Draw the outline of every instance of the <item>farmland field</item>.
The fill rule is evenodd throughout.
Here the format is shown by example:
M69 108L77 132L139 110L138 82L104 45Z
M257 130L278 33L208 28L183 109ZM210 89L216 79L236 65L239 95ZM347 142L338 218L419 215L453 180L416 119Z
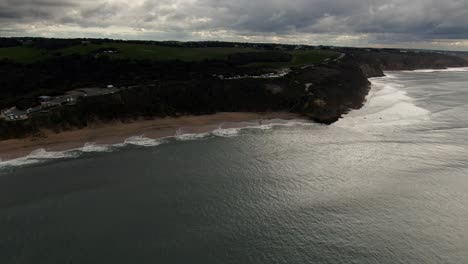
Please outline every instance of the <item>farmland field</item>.
M95 53L100 50L113 49L119 52L105 55L113 59L150 60L157 61L166 61L177 60L184 61L225 60L231 54L254 52L263 52L261 49L237 47L208 47L204 48L186 47L171 47L147 44L119 43L105 43L99 44L77 45L61 49L51 50L23 46L4 48L0 48L0 60L5 59L20 63L28 64L37 62L59 56L63 56L76 54L81 55L87 55ZM322 62L328 58L336 57L337 53L328 51L318 50L298 50L288 52L293 55L293 59L289 62L252 63L245 66L278 68L285 67L298 67Z
M11 60L19 63L23 63L27 64L32 63L48 58L50 55L48 51L30 47L17 46L19 47L0 48L0 60L3 59Z

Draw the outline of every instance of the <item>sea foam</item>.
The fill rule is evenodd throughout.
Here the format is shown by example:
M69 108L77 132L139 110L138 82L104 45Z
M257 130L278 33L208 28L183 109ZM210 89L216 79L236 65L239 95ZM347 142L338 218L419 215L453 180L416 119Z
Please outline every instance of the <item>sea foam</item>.
M306 120L299 119L293 120L272 119L268 120L260 120L248 122L232 123L227 122L220 125L212 131L200 133L185 133L181 128L173 136L157 139L148 138L144 135L129 137L123 143L108 145L101 145L94 143L87 143L83 147L66 151L58 152L52 152L42 149L34 151L27 156L7 161L0 161L0 168L21 166L28 165L55 160L75 158L79 157L86 153L109 152L121 149L129 146L148 147L154 147L175 141L184 141L201 140L213 137L229 138L238 136L243 134L243 131L270 130L279 127L308 126L323 126ZM367 98L368 102L362 109L350 112L347 116L333 125L344 127L360 127L379 124L402 123L428 115L428 111L414 105L412 98L408 97L404 91L397 85L391 83L392 75L386 77L381 79L373 79L373 88Z
M270 120L261 120L253 122L229 123L222 124L212 131L200 133L184 133L180 128L174 136L156 139L149 138L143 135L130 137L126 139L123 143L108 145L103 145L90 142L80 148L63 151L54 152L43 149L36 150L32 152L27 156L11 160L4 161L0 160L0 169L12 167L23 166L35 164L55 160L77 158L86 153L111 152L128 146L149 147L155 147L173 141L189 141L206 139L212 137L220 137L227 138L239 136L242 131L251 130L269 130L278 127L305 126L310 126L319 125L303 120L291 120L274 119ZM234 123L240 127L222 127L225 126L232 126Z
M364 130L369 132L387 130L390 126L394 130L408 125L412 125L430 119L431 112L417 105L414 99L410 97L404 89L403 85L393 81L394 77L392 74L385 77L375 78L371 78L372 88L366 99L366 103L361 109L352 111L337 122L333 126Z
M126 139L123 144L116 144L117 147L129 145L139 146L146 147L152 147L157 146L162 144L161 139L154 139L148 138L144 136L135 136Z
M403 72L421 73L426 73L443 72L468 72L468 67L457 67L459 68L455 68L437 69L427 69L417 70L409 71L405 71Z
M6 167L12 167L28 165L42 162L47 161L60 159L75 158L79 156L79 154L73 150L67 151L59 151L55 152L51 151L47 151L44 149L39 149L34 151L33 151L27 156L11 160L4 161L0 161L0 169Z
M78 150L85 153L100 152L109 152L112 150L110 145L99 145L95 143L86 143L83 147Z

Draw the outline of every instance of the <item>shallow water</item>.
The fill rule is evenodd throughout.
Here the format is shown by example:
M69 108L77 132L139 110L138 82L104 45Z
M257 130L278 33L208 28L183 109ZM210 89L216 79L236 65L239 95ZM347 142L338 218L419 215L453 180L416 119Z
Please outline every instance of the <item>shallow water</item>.
M179 133L176 137L159 140L134 137L117 146L101 146L90 144L79 150L57 153L38 151L26 158L0 163L0 263L468 263L468 79L467 68L447 71L390 72L387 77L372 79L373 87L366 105L331 126L275 120L273 124L252 124L243 129L227 128L200 135Z

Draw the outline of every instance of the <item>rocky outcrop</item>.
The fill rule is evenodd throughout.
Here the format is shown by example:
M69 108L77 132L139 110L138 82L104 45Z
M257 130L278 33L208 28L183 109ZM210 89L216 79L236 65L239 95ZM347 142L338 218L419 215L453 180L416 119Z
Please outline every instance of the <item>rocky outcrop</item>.
M380 65L376 63L370 64L364 63L360 63L359 66L364 75L368 78L375 77L381 77L385 75L383 70L381 66Z

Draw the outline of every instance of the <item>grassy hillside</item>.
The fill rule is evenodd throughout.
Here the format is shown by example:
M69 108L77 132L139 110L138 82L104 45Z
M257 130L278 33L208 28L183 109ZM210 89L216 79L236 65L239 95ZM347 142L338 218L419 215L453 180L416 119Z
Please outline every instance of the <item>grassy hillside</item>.
M255 49L247 48L217 48L219 47L201 48L171 47L153 45L118 43L108 43L100 45L92 44L85 46L81 45L63 49L59 51L65 55L69 55L75 53L83 55L91 53L99 49L114 48L120 52L116 54L110 54L109 56L113 58L147 60L147 59L159 61L175 60L188 61L199 61L207 59L225 59L230 54L256 51Z
M298 50L300 51L295 51L293 52L294 58L292 62L291 62L289 66L294 66L299 67L311 64L321 63L327 59L332 59L337 58L340 54L336 52L329 51L315 50L308 50L302 51Z
M0 60L6 59L25 64L33 63L50 58L58 56L77 54L82 55L87 55L95 53L100 50L111 49L117 49L118 53L105 55L115 59L127 59L142 60L165 61L177 60L190 62L191 61L200 61L213 59L222 60L233 54L253 52L261 52L264 50L251 48L231 47L209 47L205 48L185 47L171 47L146 44L116 43L99 44L77 45L60 49L50 50L23 46L4 48L0 48ZM319 63L328 58L337 56L335 52L315 50L304 50L300 51L290 51L294 58L289 62L275 62L250 64L248 66L263 66L272 68L298 66L298 67L311 64Z
M333 59L339 57L340 53L324 50L299 50L290 52L293 56L293 59L289 62L284 62L262 63L252 63L244 66L251 67L257 67L276 68L297 67L301 67L309 65L321 63L329 59Z
M15 62L27 64L36 62L47 58L51 55L48 51L35 48L31 47L18 46L16 47L0 48L0 60L5 59L15 61Z

